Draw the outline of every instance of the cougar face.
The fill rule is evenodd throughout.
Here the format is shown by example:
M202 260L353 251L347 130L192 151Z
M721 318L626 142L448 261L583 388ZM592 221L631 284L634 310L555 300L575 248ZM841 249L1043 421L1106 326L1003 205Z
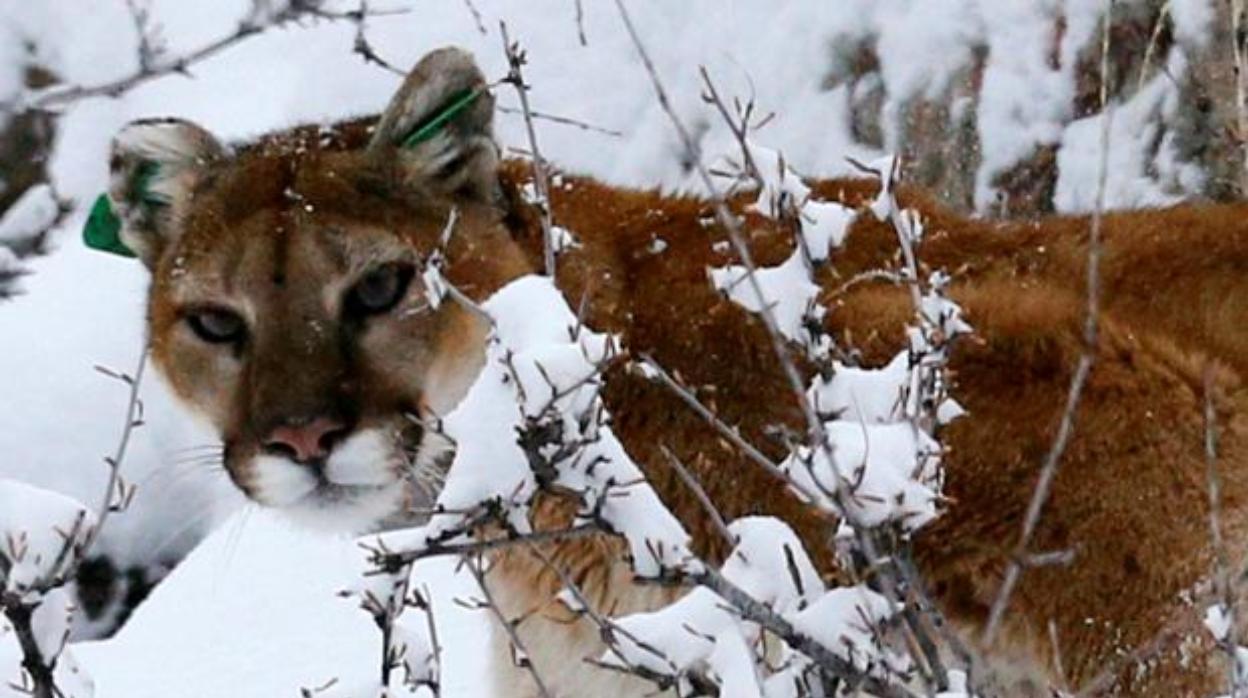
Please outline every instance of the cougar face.
M483 361L487 325L461 304L429 295L422 276L433 255L445 255L442 273L481 293L495 288L515 272L514 245L500 224L496 150L490 135L491 99L482 76L466 53L446 48L422 59L377 124L361 121L330 129L308 127L285 132L231 152L200 127L175 119L130 124L115 139L110 200L122 223L121 238L153 271L148 317L154 361L181 397L216 426L224 446L224 465L234 483L255 502L339 528L361 530L398 513L417 516L432 507L452 445L437 429L437 420L461 398ZM414 142L411 134L446 112L447 103L461 105L428 136Z

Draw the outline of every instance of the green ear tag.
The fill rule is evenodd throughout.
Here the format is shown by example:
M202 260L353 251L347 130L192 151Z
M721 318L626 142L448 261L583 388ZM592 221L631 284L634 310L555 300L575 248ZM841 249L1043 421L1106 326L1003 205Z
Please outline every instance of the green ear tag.
M133 257L137 256L120 240L121 221L114 212L107 195L101 194L94 203L83 230L83 238L85 243L89 248L126 257Z
M480 94L479 90L464 90L457 93L448 101L446 105L416 125L410 134L404 138L401 145L405 148L411 148L434 137L434 135L450 121L467 109Z

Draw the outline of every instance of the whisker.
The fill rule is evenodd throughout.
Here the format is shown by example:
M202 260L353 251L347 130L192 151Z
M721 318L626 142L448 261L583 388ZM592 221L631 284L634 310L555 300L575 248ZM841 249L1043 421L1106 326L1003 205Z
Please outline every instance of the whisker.
M204 444L175 449L171 452L177 454L184 454L194 452L206 451L223 452L225 447L223 443L217 443L215 444Z
M159 560L159 556L173 544L183 537L187 532L211 519L217 512L212 504L203 507L199 513L192 516L170 531L165 531L158 543L154 546L147 546L150 550L147 554L152 560Z
M191 465L203 463L224 463L224 456L221 454L208 454L206 455L192 456L174 460L170 465Z
M241 539L244 527L257 507L259 506L248 500L243 507L242 513L238 516L225 544L225 557L219 571L223 576L229 570ZM217 583L221 582L219 577Z
M226 470L223 462L198 462L175 464L155 471L135 484L144 491L145 496L167 492L188 480L191 476L199 474L212 478L216 478L225 474ZM159 477L164 477L165 481L161 483L159 487L148 492L147 490Z

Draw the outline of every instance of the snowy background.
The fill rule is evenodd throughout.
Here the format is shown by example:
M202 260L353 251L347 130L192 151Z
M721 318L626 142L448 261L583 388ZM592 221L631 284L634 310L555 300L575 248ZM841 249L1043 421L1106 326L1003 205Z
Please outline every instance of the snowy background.
M891 151L903 155L914 176L956 207L983 215L1026 215L1091 207L1099 132L1095 62L1101 0L862 0L770 2L633 0L629 5L680 112L710 154L735 151L731 135L700 97L697 68L705 64L723 94L754 98L760 110L776 114L754 139L783 153L792 168L811 176L848 175L847 155L867 162ZM353 55L354 23L318 21L267 31L191 68L191 74L162 77L118 97L78 100L38 124L50 138L46 162L35 163L70 210L37 245L29 242L56 214L49 189L16 180L31 158L0 161L0 208L0 260L0 318L0 474L97 503L106 482L103 456L113 450L123 423L126 387L93 369L133 370L141 347L145 275L134 261L86 251L78 241L86 206L105 188L108 141L124 123L139 117L174 115L196 121L229 141L304 122L324 122L380 110L401 79ZM165 579L116 636L75 649L103 697L292 695L336 677L346 682L374 671L379 639L367 616L336 596L361 565L354 543L303 533L244 503L222 474L195 461L193 448L213 442L210 434L182 413L153 375L143 386L147 423L137 431L124 473L139 488L133 507L110 521L98 548L117 569ZM368 20L367 37L379 55L404 68L432 48L454 43L471 49L491 79L507 72L497 21L528 51L533 109L589 123L612 133L538 121L543 153L561 167L625 185L691 188L694 180L679 159L680 148L610 2L585 0L582 44L573 0L376 1L371 9L405 11ZM1225 63L1218 47L1224 25L1211 0L1119 3L1111 96L1117 103L1107 196L1110 206L1155 205L1193 196L1225 197L1238 194L1239 182L1226 174ZM135 26L123 0L0 0L0 103L18 104L45 72L65 84L92 85L130 74L137 66ZM479 696L486 617L457 608L449 599L471 588L445 564L431 564L419 576L434 588L447 657L444 696ZM153 0L146 7L171 55L185 53L232 32L251 0ZM497 115L497 135L504 147L525 147L522 118L506 112ZM0 630L0 696L16 670L15 648ZM76 631L83 640L112 630L117 603ZM0 111L0 132L30 128L30 120ZM514 94L502 91L499 104L516 107Z

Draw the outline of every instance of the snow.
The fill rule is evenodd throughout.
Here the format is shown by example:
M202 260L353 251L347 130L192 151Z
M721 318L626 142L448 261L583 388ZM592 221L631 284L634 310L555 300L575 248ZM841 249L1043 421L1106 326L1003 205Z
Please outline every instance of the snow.
M41 656L46 660L59 657L69 637L73 605L68 591L63 588L57 588L43 595L40 604L32 613L31 626Z
M65 107L49 166L59 193L78 207L50 236L55 253L26 262L31 275L20 280L23 295L0 311L0 364L22 368L8 373L0 402L0 447L7 455L0 474L97 502L106 474L101 459L116 443L126 394L117 384L92 372L96 363L122 372L134 366L140 345L146 275L135 262L83 250L77 240L87 205L106 187L108 141L127 120L172 114L201 123L224 140L244 138L287 125L378 111L398 84L398 79L351 55L354 26L321 22L267 32L194 67L192 79L178 75L154 80L117 99L90 99ZM512 36L523 42L531 63L525 68L534 108L626 132L622 139L539 120L537 126L543 153L562 167L624 184L687 187L665 115L654 101L637 58L609 7L589 8L584 23L590 46L581 47L573 18L561 0L549 0L520 12L506 2L477 2L489 34L481 36L467 10L415 11L370 20L367 35L378 51L397 66L411 65L425 51L451 42L473 49L488 76L506 73L495 20L506 17ZM696 64L706 64L725 94L746 94L753 84L760 109L776 109L780 114L764 131L768 144L785 151L788 162L810 176L847 172L843 154L871 155L850 145L841 113L844 101L823 91L820 76L831 11L814 4L773 7L708 2L651 4L634 8L642 31L655 39L656 59L686 118L708 124L707 146L728 150L733 138L698 98ZM135 433L124 472L140 489L131 510L109 522L99 546L122 565L150 566L175 561L242 500L220 471L194 458L189 448L215 443L211 432L177 406L158 377L150 373L143 388L147 424ZM36 3L0 0L1 31L38 39L35 57L71 83L107 81L134 69L133 28L123 3L112 0ZM177 54L229 33L250 4L245 0L193 4L156 0L149 7L170 50ZM39 189L3 225L24 229L46 217L47 199ZM18 42L0 41L0 98L16 87L17 69L9 53ZM527 145L520 115L499 113L496 126L503 144ZM515 106L504 91L499 102ZM777 41L791 49L776 53Z
M783 614L804 608L823 593L824 585L796 534L784 523L772 517L744 517L731 522L729 532L737 538L737 544L721 570L723 575L751 596Z
M853 586L830 590L811 606L791 616L791 620L796 630L814 639L861 671L878 670L881 661L900 664L901 658L890 655L880 643L878 629L900 609L879 594L863 586Z
M834 362L832 376L826 381L818 377L807 394L818 413L855 422L888 423L897 421L903 417L904 391L908 386L910 377L909 352L899 352L885 367L878 369L865 369Z
M753 598L765 604L790 623L797 633L822 644L827 650L865 673L904 669L906 661L883 644L880 628L893 616L898 607L863 585L826 590L795 533L780 521L770 517L746 517L729 524L729 531L738 541L721 570L723 578ZM744 618L719 594L701 585L661 610L624 616L611 621L617 642L599 657L600 662L619 667L638 667L675 678L684 686L691 672L703 673L722 688L721 696L793 696L793 680L808 660L781 641L780 669L770 674L759 654L763 647L760 627Z
M837 494L845 505L844 514L858 526L875 526L887 521L897 522L908 530L915 530L937 516L939 444L909 423L877 424L838 420L824 424L831 448L812 449L802 446L781 463L781 467L804 492L812 493L816 499L814 503L831 512L842 513Z
M1195 184L1187 174L1159 162L1166 156L1165 150L1150 159L1150 147L1157 139L1161 120L1178 108L1178 92L1169 75L1162 74L1155 77L1127 101L1114 107L1111 115L1098 114L1071 122L1064 131L1057 157L1059 175L1054 196L1055 207L1062 212L1087 212L1095 208L1104 119L1112 118L1106 166L1107 173L1104 204L1107 209L1171 205L1183 200L1182 193ZM1146 173L1155 166L1173 179L1156 181ZM1172 64L1168 69L1172 74L1183 69ZM1183 62L1174 58L1173 64Z
M768 307L780 333L790 340L802 342L806 334L803 325L804 318L811 312L820 289L810 278L810 272L799 248L779 266L758 268L754 273L762 298L749 280L749 269L741 265L732 265L722 268L709 270L711 281L716 288L723 292L733 301L752 312L758 313Z
M3 579L3 591L32 601L42 593L36 587L63 572L64 555L67 543L72 547L82 544L95 524L95 516L85 505L65 495L12 480L0 480L0 553L9 569Z
M549 278L532 275L513 280L483 303L481 309L492 321L485 366L459 405L442 421L446 435L459 444L431 520L422 527L381 535L386 549L420 551L435 543L468 538L474 517L490 504L500 509L512 530L529 531L528 507L541 482L517 434L539 435L532 446L551 467L551 483L581 496L580 517L598 519L627 538L637 574L648 578L682 565L688 556L688 535L659 500L608 425L609 418L599 396L601 365L615 353L614 339L579 326L577 319Z
M740 622L721 597L703 586L694 589L677 601L658 611L634 614L615 619L614 623L622 629L617 650L607 650L599 659L603 662L617 666L640 666L656 672L675 676L687 671L698 663L706 660L715 650L721 636L744 632L739 626Z
M1204 619L1204 625L1218 642L1222 642L1228 639L1232 625L1233 619L1231 615L1223 605L1220 604L1207 607Z
M805 246L814 262L825 261L833 251L841 246L848 231L857 214L853 209L834 202L826 202L808 201L801 209L802 232Z
M108 641L75 645L79 660L97 682L96 698L194 698L298 696L300 687L316 687L336 678L343 689L377 684L381 637L369 615L358 610L356 600L339 596L342 590L355 587L367 565L355 541L302 530L262 509L247 508L227 521L175 570L116 637ZM416 586L430 585L443 655L443 696L481 696L483 678L479 667L488 634L485 613L465 611L453 599L477 593L470 577L456 574L451 559L418 564L412 580ZM412 621L423 622L421 614L409 611Z
M1210 0L1170 0L1168 5L1176 39L1180 42L1197 48L1205 46L1212 35L1211 27L1216 17L1216 12Z
M39 184L28 189L22 195L0 218L0 241L16 241L46 230L54 221L58 211L58 206L51 188L48 184Z

